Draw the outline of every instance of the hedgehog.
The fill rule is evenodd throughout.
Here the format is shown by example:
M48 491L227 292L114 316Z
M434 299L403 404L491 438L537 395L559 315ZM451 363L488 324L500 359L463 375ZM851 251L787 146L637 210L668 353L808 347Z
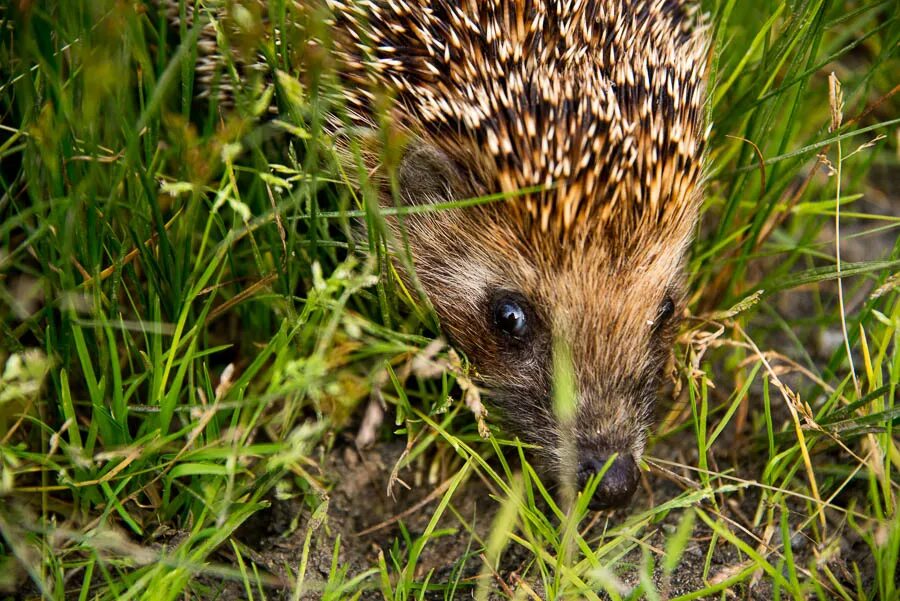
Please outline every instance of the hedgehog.
M640 481L639 467L683 304L685 254L699 217L708 126L706 89L709 42L703 15L689 0L323 0L327 8L330 52L340 78L348 115L356 126L376 128L375 106L385 91L394 99L388 112L390 126L407 141L392 178L381 177L382 204L420 206L498 194L504 200L453 210L413 211L387 222L411 260L415 281L424 290L449 340L471 363L476 380L503 428L530 446L534 462L560 486L577 491L594 482L591 509L627 506ZM568 386L557 385L561 365L568 370ZM299 10L320 9L323 3L306 0ZM335 117L336 130L350 130Z

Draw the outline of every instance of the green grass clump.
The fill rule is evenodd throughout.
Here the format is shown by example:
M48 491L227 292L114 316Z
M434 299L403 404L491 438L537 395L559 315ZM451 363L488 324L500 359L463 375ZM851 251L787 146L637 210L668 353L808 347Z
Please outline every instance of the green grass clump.
M342 113L334 77L320 56L303 56L309 69L299 80L292 71L307 28L323 28L322 16L273 0L265 23L255 2L230 2L227 18L211 21L228 52L215 80L242 77L230 109L196 97L200 29L213 15L200 11L194 24L172 25L153 3L70 0L63 2L18 1L0 8L0 597L68 599L281 598L346 598L691 599L737 593L748 598L898 599L900 446L893 429L900 421L900 220L897 79L900 18L894 1L710 0L714 77L710 109L713 122L707 200L689 264L691 313L674 352L673 383L647 462L653 487L631 514L613 519L588 512L583 498L565 508L526 462L526 451L492 427L488 440L457 398L472 393L458 357L434 343L439 330L416 292L401 285L387 260L383 215L365 172L347 173L324 132L325 115ZM378 448L392 449L392 493L414 488L408 511L359 494L349 507L391 507L381 515L364 515L376 534L361 534L347 517L340 484L360 476L344 457L360 415L373 396L390 407ZM281 535L286 553L248 542L274 518L273 505L292 508ZM270 75L242 68L241 57L261 55Z

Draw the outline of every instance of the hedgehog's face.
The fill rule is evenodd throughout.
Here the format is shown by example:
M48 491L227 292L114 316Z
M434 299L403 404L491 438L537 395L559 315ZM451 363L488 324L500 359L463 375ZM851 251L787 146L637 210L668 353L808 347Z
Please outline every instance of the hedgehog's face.
M536 460L566 488L581 487L614 457L596 490L591 507L599 508L625 505L640 481L638 467L664 366L668 358L680 294L678 273L688 231L660 232L623 254L600 234L571 241L554 232L525 227L500 204L486 207L418 214L403 220L418 277L455 346L465 353L477 371L477 379L510 432L537 446ZM465 177L440 152L426 147L412 150L401 167L398 182L406 200L416 203L470 196L471 190L458 191ZM560 367L567 370L571 386L558 387Z
M626 505L637 488L639 477L637 462L641 458L671 340L679 292L672 276L677 270L664 261L634 256L635 271L617 273L601 264L576 260L558 270L541 268L524 255L520 269L512 268L510 258L504 257L492 280L469 292L481 300L465 314L466 324L460 323L453 307L442 306L442 315L457 344L470 355L494 404L499 408L509 430L540 447L536 455L565 488L583 489L592 475L604 474L592 497L592 509ZM436 282L429 282L440 296L448 293Z

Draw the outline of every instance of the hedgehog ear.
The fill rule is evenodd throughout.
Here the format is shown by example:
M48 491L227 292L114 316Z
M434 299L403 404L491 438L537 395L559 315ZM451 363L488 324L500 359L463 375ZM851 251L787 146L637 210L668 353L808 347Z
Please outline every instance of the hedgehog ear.
M397 180L402 202L411 205L420 205L455 200L462 192L462 179L458 168L452 159L440 149L420 141L414 141L407 148L397 170Z

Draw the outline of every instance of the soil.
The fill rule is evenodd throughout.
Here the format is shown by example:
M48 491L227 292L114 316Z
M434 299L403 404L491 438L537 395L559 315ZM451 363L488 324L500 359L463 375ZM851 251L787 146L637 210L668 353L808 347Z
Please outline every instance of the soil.
M377 564L379 552L384 552L389 566L391 544L402 535L400 521L412 540L422 535L442 495L427 499L437 486L426 483L398 490L394 501L385 492L392 468L403 452L403 442L386 442L360 453L350 447L333 452L327 471L337 479L328 497L328 519L313 533L304 585L304 599L319 599L332 567L335 540L340 537L338 566L348 571L345 581ZM449 530L446 535L432 540L424 547L415 576L420 582L431 570L430 584L458 583L456 590L436 590L425 595L425 599L470 598L484 561L475 553L485 539L499 506L482 480L473 477L453 496L452 507L467 523L474 525L476 539L449 510L436 528ZM237 538L251 551L243 556L274 577L267 599L290 599L312 511L297 500L273 500L270 508L259 513L239 531ZM654 573L657 587L672 597L692 592L739 573L748 561L730 543L718 542L709 558L708 579L703 578L712 533L699 519L678 568L666 583L659 569ZM491 584L491 599L507 599L502 591L516 590L520 574L538 596L545 598L536 569L528 570L531 554L513 543L508 547ZM673 477L653 472L645 474L644 491L629 510L592 516L594 524L586 539L597 540L607 522L622 520L630 512L636 512L678 495L683 490ZM743 527L760 537L763 526L754 530L750 522L759 500L758 490L748 489L742 494L731 494L727 500L720 499L719 511L738 524L730 529L737 532ZM829 566L838 578L852 582L851 558L865 571L867 550L862 542L845 540L845 546L829 560ZM664 520L640 532L645 548L661 550L684 514L673 510ZM617 562L616 573L628 589L636 585L643 559L640 545ZM201 579L209 587L208 598L229 601L247 598L241 582ZM758 573L751 586L742 585L731 592L738 598L763 601L773 599L771 580ZM816 551L811 541L798 537L791 546L799 569L810 565ZM670 457L661 457L662 444L653 451L657 457L691 463L691 458L678 451L679 445L667 445ZM382 599L377 575L369 577L370 588L360 599ZM756 550L760 542L745 534L742 539ZM234 564L236 559L227 552L220 557L223 563ZM780 534L776 533L770 545L780 547ZM832 533L841 525L829 524ZM413 481L416 474L404 473Z

